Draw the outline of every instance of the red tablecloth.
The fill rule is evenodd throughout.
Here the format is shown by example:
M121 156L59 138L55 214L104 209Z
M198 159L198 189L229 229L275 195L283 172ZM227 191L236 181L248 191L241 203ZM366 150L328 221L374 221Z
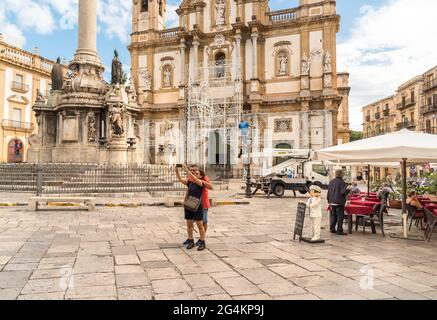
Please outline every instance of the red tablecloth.
M373 192L371 192L370 191L369 196L377 196L377 193ZM369 194L366 192L361 192L360 194L364 196L367 196Z
M368 206L373 208L373 206L376 206L374 205L381 203L379 202L368 201L356 200L351 200L351 205L364 206Z
M436 216L437 214L437 209L434 209L433 211Z
M429 204L437 204L437 201L429 200L419 200L422 205Z
M380 202L380 199L376 197L365 197L366 202L367 201L376 202Z
M435 209L437 209L437 204L432 203L428 203L424 205L424 207L432 211Z
M373 208L367 206L349 205L345 206L345 211L347 215L369 215L373 214Z

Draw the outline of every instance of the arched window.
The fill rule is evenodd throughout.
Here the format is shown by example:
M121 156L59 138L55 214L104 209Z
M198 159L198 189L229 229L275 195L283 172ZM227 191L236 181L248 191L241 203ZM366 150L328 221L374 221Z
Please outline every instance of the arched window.
M225 63L226 57L225 53L221 52L220 52L215 55L216 77L219 78L224 78L225 76Z
M149 0L142 0L141 3L141 12L148 12L148 7L149 3L148 5Z

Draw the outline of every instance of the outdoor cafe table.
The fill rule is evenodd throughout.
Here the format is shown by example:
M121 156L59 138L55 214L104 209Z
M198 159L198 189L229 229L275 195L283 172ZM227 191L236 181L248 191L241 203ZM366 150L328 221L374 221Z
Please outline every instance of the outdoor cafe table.
M348 218L348 233L352 235L353 220L353 216L361 215L365 215L369 216L373 214L373 208L368 206L350 205L346 205L345 208L345 213L347 214ZM372 233L376 233L373 226L372 229Z
M372 207L378 204L380 204L380 202L369 201L355 200L351 200L350 203L352 205L363 206L367 206Z

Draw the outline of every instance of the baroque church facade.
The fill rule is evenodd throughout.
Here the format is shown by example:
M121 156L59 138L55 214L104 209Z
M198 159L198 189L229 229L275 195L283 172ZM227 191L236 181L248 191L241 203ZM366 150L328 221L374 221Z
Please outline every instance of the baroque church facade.
M132 80L135 84L141 116L142 140L145 162L167 164L194 162L215 165L229 165L241 169L241 149L254 155L262 153L265 149L308 149L315 150L334 145L349 142L350 135L348 114L349 74L337 72L336 35L339 30L340 18L336 13L336 2L331 0L300 0L299 7L278 11L270 11L268 0L183 0L178 10L179 27L165 29L167 8L165 0L133 0L133 22L130 49L132 68ZM245 142L238 127L241 122L249 123L250 130L249 139ZM267 160L271 166L278 160L271 156ZM263 159L254 157L253 162L260 165Z

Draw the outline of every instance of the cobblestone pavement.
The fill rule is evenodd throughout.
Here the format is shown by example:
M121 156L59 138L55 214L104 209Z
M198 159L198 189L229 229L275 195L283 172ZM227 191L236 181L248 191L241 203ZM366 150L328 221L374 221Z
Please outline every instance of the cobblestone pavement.
M0 209L0 299L273 299L437 299L437 237L430 243L394 239L376 234L357 232L345 237L331 235L326 228L322 233L327 242L321 245L312 245L291 241L296 208L299 201L291 198L269 199L260 197L252 200L250 205L217 207L212 209L206 251L187 250L180 244L186 239L182 209L158 207L130 208L100 208L94 213L73 210L30 212L21 207ZM400 231L400 225L388 222L388 231ZM398 217L390 217L399 222Z

